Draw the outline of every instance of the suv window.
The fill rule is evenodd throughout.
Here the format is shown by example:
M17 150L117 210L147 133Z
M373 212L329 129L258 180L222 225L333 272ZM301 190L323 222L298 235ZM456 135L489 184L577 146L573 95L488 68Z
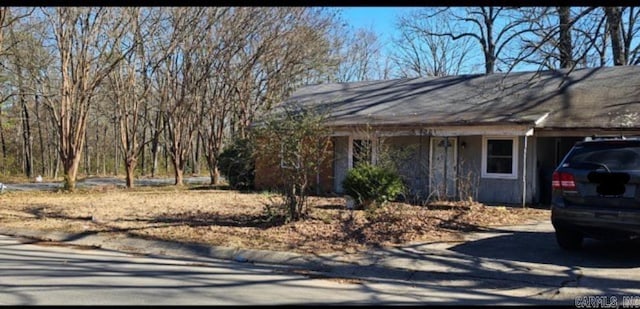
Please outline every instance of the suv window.
M601 167L607 170L640 170L640 143L622 142L605 142L601 143L584 143L581 145L576 145L563 166L579 169L596 169Z

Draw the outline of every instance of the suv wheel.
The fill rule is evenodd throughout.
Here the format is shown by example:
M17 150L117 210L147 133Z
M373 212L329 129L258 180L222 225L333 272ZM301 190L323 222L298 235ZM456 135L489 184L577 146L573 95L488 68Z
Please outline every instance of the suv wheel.
M579 250L582 247L583 235L579 232L563 228L559 228L561 229L556 229L555 233L557 242L559 246L563 249L571 251Z

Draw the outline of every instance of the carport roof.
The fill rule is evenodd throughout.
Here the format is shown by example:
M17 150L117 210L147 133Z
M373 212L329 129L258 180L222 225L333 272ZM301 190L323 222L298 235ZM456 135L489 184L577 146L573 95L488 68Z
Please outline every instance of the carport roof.
M293 104L325 110L329 113L328 126L378 125L384 126L465 125L528 124L541 128L563 129L568 128L640 128L640 66L619 66L566 71L516 72L485 75L466 75L443 77L414 78L346 83L322 84L303 87L296 91L279 108Z

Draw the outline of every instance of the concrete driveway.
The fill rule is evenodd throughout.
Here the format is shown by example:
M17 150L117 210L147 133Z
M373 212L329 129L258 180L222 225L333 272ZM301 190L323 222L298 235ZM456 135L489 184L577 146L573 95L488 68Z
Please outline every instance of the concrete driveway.
M485 232L468 234L464 242L446 243L420 243L373 251L359 257L361 264L376 267L384 266L389 269L413 271L410 280L416 283L435 284L442 287L460 287L476 291L480 295L491 296L484 304L491 304L495 297L517 297L551 301L555 304L575 305L576 298L595 296L616 297L621 305L623 297L634 296L637 302L640 298L640 252L638 242L628 242L608 243L589 240L585 242L584 249L579 252L567 252L557 246L552 225L548 221L524 225L495 228ZM350 259L358 259L354 256Z
M489 237L481 237L449 248L450 251L467 255L483 260L490 260L501 265L521 277L534 282L557 284L558 289L550 293L557 293L556 298L564 298L573 299L577 296L614 295L622 295L640 297L640 257L639 242L635 241L623 242L601 242L593 240L586 240L582 251L576 252L568 252L559 248L556 242L552 226L549 221L532 226L520 226L504 230L496 235Z

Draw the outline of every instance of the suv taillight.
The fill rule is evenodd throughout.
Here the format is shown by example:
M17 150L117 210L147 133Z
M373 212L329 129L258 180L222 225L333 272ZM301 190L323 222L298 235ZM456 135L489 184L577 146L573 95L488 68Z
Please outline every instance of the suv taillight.
M555 171L552 176L552 189L557 190L572 191L576 191L576 187L574 175L569 173L563 172L559 172Z

